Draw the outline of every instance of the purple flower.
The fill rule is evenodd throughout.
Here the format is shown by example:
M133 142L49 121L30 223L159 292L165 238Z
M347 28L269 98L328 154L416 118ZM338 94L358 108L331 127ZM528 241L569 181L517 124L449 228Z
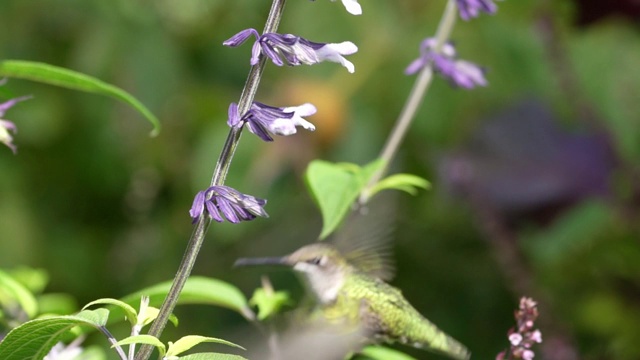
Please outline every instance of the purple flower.
M8 147L12 150L14 154L17 152L17 148L13 142L13 138L10 132L17 133L17 128L13 122L6 120L2 119L6 111L12 107L18 102L26 100L30 98L30 96L21 97L12 99L0 104L0 143L2 143ZM0 81L0 85L2 85L7 81L3 80L4 81Z
M497 7L493 0L456 0L456 2L461 18L467 21L474 17L478 17L481 11L489 14L493 14L497 11Z
M189 213L194 222L206 211L212 219L218 222L228 221L234 223L251 220L258 216L265 217L269 217L263 208L266 203L266 200L243 194L233 188L225 186L212 186L205 190L197 193Z
M436 46L437 40L434 38L427 38L421 43L420 50L421 56L412 62L405 70L405 74L410 75L420 71L428 65L433 64L433 69L449 81L454 86L471 89L477 86L486 86L487 82L484 76L484 69L473 63L463 60L457 59L457 54L454 46L449 42L442 45L439 51L436 51Z
M306 103L299 106L281 108L269 106L258 102L254 102L249 110L241 119L238 113L237 104L231 103L229 107L229 114L228 125L232 127L241 127L246 123L250 131L258 136L265 141L273 141L272 135L280 135L287 136L297 133L296 125L311 131L315 131L315 126L302 117L315 114L317 110L312 104Z
M243 30L224 42L223 45L234 47L239 46L252 36L256 38L252 50L251 65L255 65L258 63L260 54L268 57L275 65L280 66L287 64L293 66L297 66L302 64L311 65L324 61L336 62L342 65L352 74L355 70L354 65L343 57L343 55L350 55L358 51L357 46L351 42L333 43L316 43L291 34L287 34L269 33L261 35L253 28Z

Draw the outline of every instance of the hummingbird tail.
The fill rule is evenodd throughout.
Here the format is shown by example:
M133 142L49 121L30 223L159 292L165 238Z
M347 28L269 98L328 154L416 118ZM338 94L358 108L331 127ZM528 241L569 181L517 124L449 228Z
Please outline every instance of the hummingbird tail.
M471 354L467 348L460 342L439 330L435 337L430 337L432 341L424 342L418 342L414 344L415 347L422 348L440 353L456 360L470 360Z

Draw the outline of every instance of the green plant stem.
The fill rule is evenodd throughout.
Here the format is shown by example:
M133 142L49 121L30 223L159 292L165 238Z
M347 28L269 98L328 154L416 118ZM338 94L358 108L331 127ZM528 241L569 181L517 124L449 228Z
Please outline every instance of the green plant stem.
M211 220L204 212L197 220L186 250L169 292L160 309L158 316L149 330L149 335L160 337L177 302L180 294L192 270L211 222ZM224 184L233 156L238 145L243 128L232 127L229 133L217 162L210 185L220 185ZM257 65L252 66L249 73L238 104L238 111L241 115L248 111L254 100L267 59L263 56ZM263 33L275 32L281 20L286 0L273 0ZM152 347L144 344L134 359L139 360L147 360L153 351Z
M358 200L360 204L364 204L369 200L371 188L385 175L392 160L397 152L398 148L405 136L408 129L416 114L433 79L433 69L432 64L427 64L420 72L405 104L387 140L381 153L380 158L384 160L384 165L376 172L362 192ZM454 0L449 0L447 4L440 22L435 36L436 40L436 51L440 51L441 47L449 38L454 26L457 15L457 7Z
M121 360L128 360L127 356L121 346L117 344L117 340L110 332L106 327L100 325L99 329L108 339L108 340L117 353Z

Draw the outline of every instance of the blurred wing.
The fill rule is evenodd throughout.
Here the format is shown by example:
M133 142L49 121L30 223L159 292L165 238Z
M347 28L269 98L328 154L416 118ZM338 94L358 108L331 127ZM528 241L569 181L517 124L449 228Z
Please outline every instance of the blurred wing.
M392 238L396 217L395 194L388 192L380 194L368 204L352 211L345 223L332 240L332 242L351 264L369 275L388 281L392 279L395 273L392 249Z

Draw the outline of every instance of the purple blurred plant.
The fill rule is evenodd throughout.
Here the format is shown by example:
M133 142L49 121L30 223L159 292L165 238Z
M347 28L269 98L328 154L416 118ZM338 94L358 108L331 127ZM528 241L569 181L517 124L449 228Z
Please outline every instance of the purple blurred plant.
M421 43L420 48L421 56L412 62L405 70L405 74L410 75L414 74L423 69L427 66L432 65L434 70L448 80L453 86L471 89L477 86L487 86L487 82L484 76L485 70L479 66L471 62L463 60L457 59L457 54L455 48L450 41L442 45L438 51L437 47L438 43L436 38L431 37L426 39Z
M467 21L480 15L480 12L484 12L488 14L494 14L497 10L497 6L494 2L494 0L456 0L456 2L461 18Z
M509 360L516 359L531 360L536 356L532 348L534 344L542 342L542 336L540 330L534 328L535 322L538 316L537 304L532 298L522 297L519 305L519 309L515 311L516 327L512 328L508 331L508 339L511 344L509 350L503 351L496 356L496 360Z

